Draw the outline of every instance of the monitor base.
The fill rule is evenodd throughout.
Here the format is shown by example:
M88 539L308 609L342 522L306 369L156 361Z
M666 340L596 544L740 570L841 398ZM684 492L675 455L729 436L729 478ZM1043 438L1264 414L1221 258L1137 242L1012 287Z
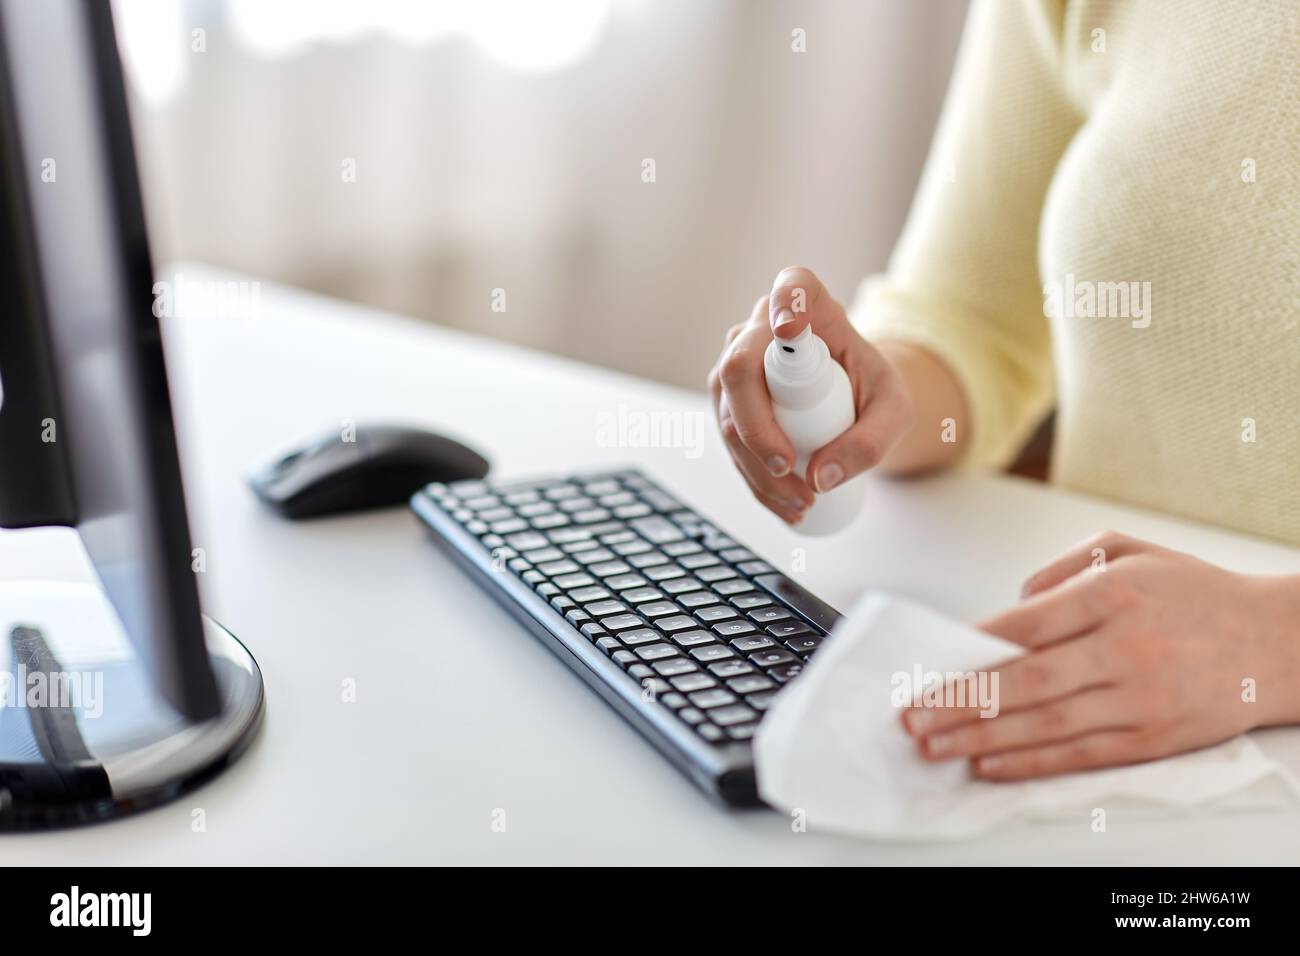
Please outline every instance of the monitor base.
M246 648L223 627L204 616L204 632L223 703L221 715L198 724L188 723L160 698L103 593L91 585L35 582L0 583L0 832L40 830L108 820L169 802L193 790L228 766L248 747L260 725L265 707L260 668Z

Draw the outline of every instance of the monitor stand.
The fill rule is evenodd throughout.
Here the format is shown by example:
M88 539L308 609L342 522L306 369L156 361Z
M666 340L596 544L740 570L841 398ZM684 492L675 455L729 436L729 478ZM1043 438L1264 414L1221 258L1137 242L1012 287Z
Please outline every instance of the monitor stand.
M99 589L89 584L0 582L0 832L47 829L103 821L153 807L185 795L224 769L246 749L260 725L264 707L263 681L256 661L237 639L213 620L203 617L206 641L223 702L221 715L201 723L189 723L157 696L154 682L133 650L111 605Z

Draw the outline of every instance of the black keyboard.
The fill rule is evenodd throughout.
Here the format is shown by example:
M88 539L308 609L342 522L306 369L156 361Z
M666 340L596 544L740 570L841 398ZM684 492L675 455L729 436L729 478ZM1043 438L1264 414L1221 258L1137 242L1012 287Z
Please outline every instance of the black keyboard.
M472 575L698 784L730 804L758 803L749 741L780 687L798 676L840 614L638 472L630 470L499 485L476 481L430 485L412 498L413 508Z

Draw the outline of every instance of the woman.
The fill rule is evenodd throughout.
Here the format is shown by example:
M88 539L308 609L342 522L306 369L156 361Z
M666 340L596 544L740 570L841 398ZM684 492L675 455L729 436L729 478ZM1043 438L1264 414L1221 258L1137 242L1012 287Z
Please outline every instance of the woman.
M1300 6L1285 0L1246 5L1088 0L976 0L927 170L888 273L863 285L852 320L809 270L785 269L746 322L731 329L710 381L719 423L738 468L762 504L793 524L818 494L868 469L900 475L948 467L1004 467L1054 403L1057 411L1053 480L1064 486L1300 544ZM1001 712L987 720L968 710L910 709L903 724L929 760L966 759L984 779L1021 779L1155 758L1215 743L1257 726L1300 722L1300 578L1244 576L1144 541L1109 533L1079 544L1027 579L1022 602L981 626L1030 650L1001 669ZM814 455L805 474L792 474L792 445L774 422L762 375L762 353L773 337L791 338L810 322L848 372L859 404L856 425Z

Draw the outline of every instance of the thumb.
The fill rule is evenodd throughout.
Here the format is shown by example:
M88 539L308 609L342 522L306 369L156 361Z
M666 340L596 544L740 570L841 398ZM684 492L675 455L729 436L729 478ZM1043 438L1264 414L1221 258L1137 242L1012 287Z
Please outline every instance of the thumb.
M823 285L812 271L803 267L789 267L781 271L775 278L769 301L769 317L773 333L777 338L788 339L800 334L810 323L814 325L814 330L820 332L820 327L833 319L832 311L842 312Z

